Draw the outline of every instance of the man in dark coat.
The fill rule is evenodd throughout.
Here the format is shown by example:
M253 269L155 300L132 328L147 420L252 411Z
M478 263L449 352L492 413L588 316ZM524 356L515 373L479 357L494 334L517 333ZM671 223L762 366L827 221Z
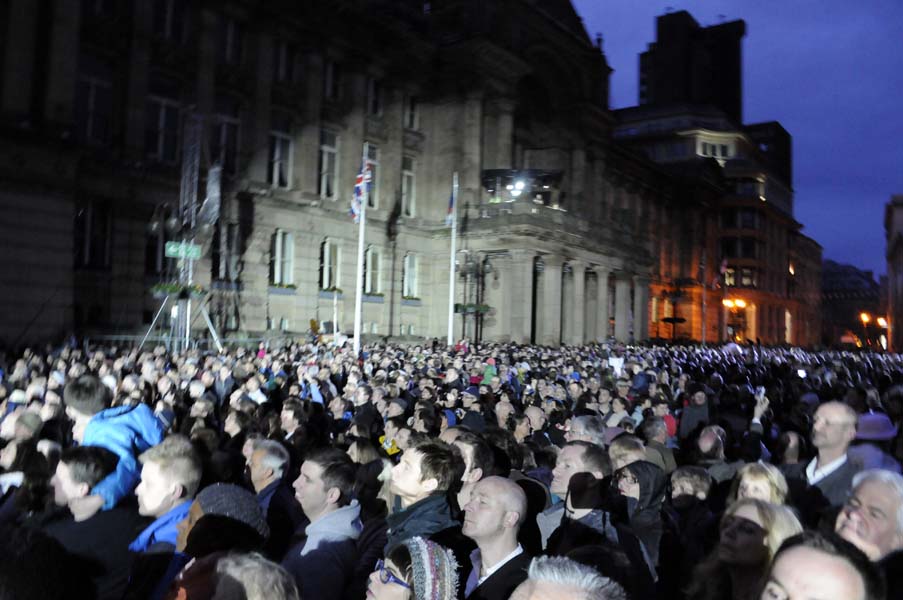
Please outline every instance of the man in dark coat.
M137 506L121 503L109 510L99 511L87 518L72 513L70 508L79 506L77 500L88 496L93 486L115 470L116 455L104 448L91 446L80 446L64 451L51 482L54 490L54 501L59 510L47 516L42 525L42 529L61 544L77 563L80 573L90 573L95 589L95 599L121 599L128 582L130 555L124 550L149 521L138 514Z
M851 488L854 475L861 470L860 465L847 457L847 449L856 435L857 415L849 405L838 402L826 402L816 410L813 420L811 440L818 453L810 462L785 465L782 469L787 479L794 505L799 508L805 523L813 525L831 508L837 508L845 501Z
M531 559L518 542L519 530L527 514L527 498L520 486L508 479L494 476L484 478L473 486L469 501L465 507L465 517L462 532L477 543L478 548L471 553L470 558L472 569L465 585L464 596L469 600L506 600L520 583L526 579L528 567Z
M265 548L266 555L272 560L277 561L282 559L288 549L293 534L306 523L306 519L300 504L296 501L294 491L285 481L283 477L290 464L289 453L280 443L272 440L260 440L255 444L255 448L248 463L252 484L257 494L257 501L266 518L271 533Z
M287 552L282 564L296 581L301 597L328 600L341 600L354 574L357 556L357 540L361 532L360 505L352 498L355 479L355 467L348 455L337 448L326 448L312 452L302 464L299 477L293 485L297 499L311 523L305 528L303 538Z

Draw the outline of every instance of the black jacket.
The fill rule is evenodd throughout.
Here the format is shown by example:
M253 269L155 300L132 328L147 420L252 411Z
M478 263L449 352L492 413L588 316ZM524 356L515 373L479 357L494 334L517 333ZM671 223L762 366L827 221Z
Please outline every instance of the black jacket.
M147 526L149 520L141 517L134 507L118 506L106 511L101 511L85 521L76 522L68 509L49 515L42 528L45 532L59 541L84 573L89 573L94 583L98 600L109 599L120 600L128 582L131 558L128 548L129 543Z
M466 596L467 600L507 600L513 592L527 577L527 570L532 559L526 552L522 553L510 560L472 591L470 595Z
M285 481L277 481L272 483L257 494L258 503L265 515L271 533L264 547L264 554L272 560L277 562L281 561L288 549L294 533L307 525L308 521L299 503L295 498L293 489Z

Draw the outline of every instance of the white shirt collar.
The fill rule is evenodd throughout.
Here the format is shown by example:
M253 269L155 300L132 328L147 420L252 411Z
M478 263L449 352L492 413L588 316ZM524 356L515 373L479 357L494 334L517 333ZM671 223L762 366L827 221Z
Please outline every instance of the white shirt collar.
M485 576L479 576L478 585L480 585L508 562L523 553L523 548L519 543L515 550L491 567L481 569L485 572ZM482 555L481 560L482 562Z
M839 458L816 469L817 461L817 457L813 458L807 466L805 471L809 485L815 485L842 467L847 461L847 455L845 454Z

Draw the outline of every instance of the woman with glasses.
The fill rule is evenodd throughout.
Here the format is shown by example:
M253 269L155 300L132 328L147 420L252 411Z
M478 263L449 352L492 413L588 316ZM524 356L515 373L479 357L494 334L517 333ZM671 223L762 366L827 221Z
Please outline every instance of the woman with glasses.
M458 567L452 553L442 546L420 537L414 537L403 542L388 552L386 558L377 562L375 571L371 574L366 598L377 600L454 600L457 596L458 579L457 572Z
M728 508L721 520L719 541L712 554L697 566L686 597L692 600L752 600L758 597L763 577L767 574L774 556L785 539L802 532L802 526L791 509L752 498L739 499Z

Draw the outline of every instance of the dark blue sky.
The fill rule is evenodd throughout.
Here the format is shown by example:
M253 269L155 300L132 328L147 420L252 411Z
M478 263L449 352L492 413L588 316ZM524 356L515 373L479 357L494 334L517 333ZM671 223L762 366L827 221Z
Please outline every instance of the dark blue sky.
M886 271L883 222L884 206L893 193L903 194L903 0L700 0L680 3L645 0L573 0L591 38L599 31L604 35L604 49L611 68L611 107L620 108L637 104L638 55L655 37L655 18L670 8L689 11L703 27L725 20L745 19L748 28L743 43L744 81L744 119L746 123L777 120L791 133L794 144L795 217L804 225L804 232L824 246L824 257L875 271L876 276Z

